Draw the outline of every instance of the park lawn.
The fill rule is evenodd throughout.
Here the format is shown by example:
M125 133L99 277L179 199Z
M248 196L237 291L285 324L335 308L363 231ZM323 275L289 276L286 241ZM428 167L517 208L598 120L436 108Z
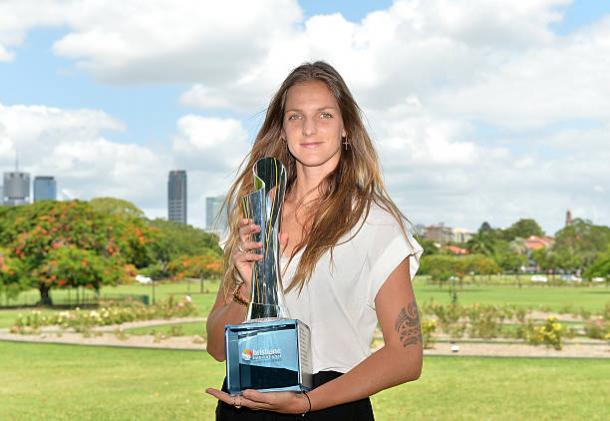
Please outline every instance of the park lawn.
M525 287L521 288L513 286L492 286L480 285L478 286L465 286L461 288L457 287L458 302L463 305L474 304L481 304L502 305L509 304L521 307L567 313L579 313L581 309L599 314L606 304L610 302L610 288L602 287ZM439 288L438 286L428 285L423 282L414 282L414 288L417 300L421 303L432 299L438 304L450 304L451 298L448 287Z
M53 420L176 419L213 419L215 400L201 393L207 386L218 386L224 375L224 364L216 362L205 352L108 348L63 345L0 343L0 371L4 380L0 383L0 420L45 419ZM384 391L372 397L377 419L391 421L408 419L463 420L478 419L496 420L511 419L570 419L602 420L610 406L610 365L607 360L440 357L425 357L423 376L419 381Z
M499 305L510 304L526 308L539 309L559 312L578 313L583 309L596 314L600 313L606 304L610 303L610 288L600 287L548 287L540 286L519 288L515 286L491 285L465 285L462 289L458 288L458 302L463 305L474 304L482 304ZM159 282L155 287L155 296L156 300L164 299L173 294L178 300L190 295L197 308L197 316L207 316L214 302L219 285L219 281L206 281L204 285L204 293L200 293L200 285L198 281L186 282L188 281L174 282ZM451 299L448 286L441 288L437 286L426 284L424 280L416 279L414 286L417 301L421 303L432 300L440 304L449 304ZM102 294L127 294L148 295L152 303L152 289L151 285L131 284L102 288ZM18 314L32 309L13 309L11 310L0 310L0 328L10 327ZM33 289L23 293L33 303L38 297L38 291ZM64 296L69 293L65 290L51 291L52 296ZM70 295L75 296L74 291Z

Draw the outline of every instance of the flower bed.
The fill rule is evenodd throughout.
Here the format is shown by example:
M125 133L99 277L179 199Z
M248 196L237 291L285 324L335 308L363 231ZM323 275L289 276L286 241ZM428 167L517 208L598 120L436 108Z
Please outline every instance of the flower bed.
M46 314L36 311L24 314L19 314L14 324L10 329L11 333L32 334L38 333L43 326L57 326L63 329L72 329L78 332L89 332L93 327L120 324L128 322L157 319L168 319L174 317L185 317L193 315L196 311L194 304L187 300L176 301L171 295L169 298L149 307L137 302L122 306L110 305L101 307L95 310L85 310L77 309L73 311L64 311L52 314Z
M422 331L424 347L430 347L434 340L434 335L438 327L439 331L447 335L452 339L458 339L463 337L484 339L505 338L510 338L522 340L533 345L545 345L560 350L564 343L565 338L572 338L578 335L594 339L610 340L610 302L605 308L601 314L591 318L590 314L582 314L572 315L573 319L582 321L571 326L554 316L547 316L544 321L532 318L532 311L510 305L499 306L475 304L463 306L456 304L443 305L432 302L425 302L421 307L422 319Z

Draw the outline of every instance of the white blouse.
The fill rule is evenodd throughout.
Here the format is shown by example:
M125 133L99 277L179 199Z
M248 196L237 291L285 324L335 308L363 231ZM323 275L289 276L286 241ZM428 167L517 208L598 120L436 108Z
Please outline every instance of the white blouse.
M365 223L353 239L334 248L332 265L329 251L320 258L310 280L299 294L297 287L284 295L291 317L305 322L311 329L313 372L332 370L345 373L370 355L370 346L377 323L375 300L377 293L392 272L405 258L409 257L411 280L415 276L423 250L410 233L406 240L399 225L392 215L373 203ZM298 265L300 252L286 268L289 259L282 256L281 263L284 289L290 284Z

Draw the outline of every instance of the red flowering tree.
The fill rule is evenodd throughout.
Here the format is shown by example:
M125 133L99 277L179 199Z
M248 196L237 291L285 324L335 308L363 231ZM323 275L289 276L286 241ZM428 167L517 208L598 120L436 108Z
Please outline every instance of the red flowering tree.
M200 279L200 291L203 293L204 280L215 277L220 277L222 274L222 267L223 265L222 258L211 253L210 254L194 256L182 256L171 261L168 266L168 270L171 275L173 280L181 280L187 277Z
M29 285L37 287L41 295L40 304L52 304L49 292L52 287L62 287L89 286L96 289L103 285L112 285L126 279L134 269L132 265L143 266L148 263L147 242L148 229L144 220L135 216L125 217L95 210L88 202L75 200L67 202L41 201L30 205L0 208L0 243L10 250L10 257L19 260L23 274L29 279Z
M14 297L27 286L27 281L24 277L21 263L18 259L9 257L7 250L0 249L0 295L4 295L8 297Z
M100 255L90 250L79 249L74 246L67 246L50 251L47 258L40 266L33 271L33 276L50 288L55 287L76 287L81 286L98 291L101 285L116 285L120 283L129 282L131 278L136 275L134 266L123 262L115 256Z

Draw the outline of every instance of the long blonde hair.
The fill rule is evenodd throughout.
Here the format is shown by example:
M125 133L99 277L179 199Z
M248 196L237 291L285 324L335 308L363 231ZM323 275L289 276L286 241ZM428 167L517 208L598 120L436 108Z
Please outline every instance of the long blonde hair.
M296 68L289 74L273 97L266 112L264 121L256 137L251 151L244 159L237 178L230 188L225 201L229 211L229 234L224 250L224 275L223 282L225 294L233 290L237 282L237 270L230 257L240 241L239 228L243 215L238 199L253 190L252 167L260 158L271 156L283 161L287 171L287 194L291 191L296 179L296 161L289 151L285 141L280 139L288 90L296 84L313 81L324 82L337 101L342 117L349 144L346 151L342 149L338 165L318 186L320 195L316 202L308 229L301 242L294 248L290 259L303 250L296 272L287 290L297 287L301 290L310 277L318 261L329 249L332 255L333 247L359 223L365 220L374 202L393 215L400 225L405 236L404 216L388 195L382 179L378 157L362 120L362 113L341 76L333 67L322 61L306 63Z

